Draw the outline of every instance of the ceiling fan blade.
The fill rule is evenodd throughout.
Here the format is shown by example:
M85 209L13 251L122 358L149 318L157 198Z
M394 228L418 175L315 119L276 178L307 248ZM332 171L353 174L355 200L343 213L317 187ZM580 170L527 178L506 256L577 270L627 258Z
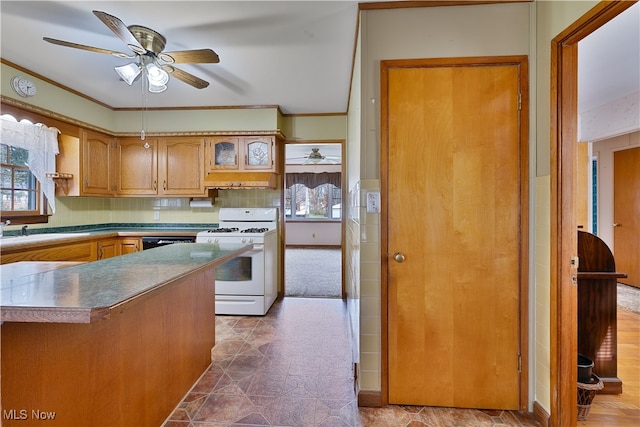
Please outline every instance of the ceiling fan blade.
M101 11L94 10L93 13L131 49L136 53L141 54L145 54L147 51L134 36L128 28L119 18Z
M166 65L161 68L171 75L176 78L198 89L206 88L210 83L197 77L191 74L172 66Z
M220 63L219 57L212 49L197 49L195 50L188 50L168 52L162 52L157 56L163 61L169 63Z
M43 37L43 40L53 44L68 47L85 50L93 52L105 54L109 54L121 58L128 58L130 59L135 57L135 55L129 55L124 53L106 49L90 46L74 43L46 37Z

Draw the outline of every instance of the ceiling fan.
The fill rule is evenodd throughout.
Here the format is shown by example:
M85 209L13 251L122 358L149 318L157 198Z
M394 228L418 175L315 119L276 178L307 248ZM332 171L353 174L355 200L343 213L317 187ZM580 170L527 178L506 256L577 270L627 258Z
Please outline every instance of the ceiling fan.
M320 148L313 147L308 155L303 157L297 157L286 159L290 161L294 161L297 159L304 160L301 164L305 165L309 164L328 163L332 164L336 164L340 163L340 158L332 156L326 156L320 153Z
M43 40L53 44L105 54L109 54L119 58L133 59L135 61L126 65L115 67L116 71L125 82L130 85L142 75L148 82L150 92L158 93L167 89L167 83L170 75L198 89L206 88L209 84L207 81L177 68L172 64L205 63L219 63L219 56L212 49L203 49L162 52L166 44L166 38L150 28L138 25L127 26L118 18L105 12L94 10L93 13L112 31L123 41L132 52L131 54L44 37Z

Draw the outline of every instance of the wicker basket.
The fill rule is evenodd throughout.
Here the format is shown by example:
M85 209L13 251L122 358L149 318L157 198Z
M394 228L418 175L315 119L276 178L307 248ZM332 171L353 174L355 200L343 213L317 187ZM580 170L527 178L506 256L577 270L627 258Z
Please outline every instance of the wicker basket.
M597 391L604 389L604 383L594 374L592 374L589 384L578 382L577 398L578 416L578 420L585 420L588 416L592 403Z

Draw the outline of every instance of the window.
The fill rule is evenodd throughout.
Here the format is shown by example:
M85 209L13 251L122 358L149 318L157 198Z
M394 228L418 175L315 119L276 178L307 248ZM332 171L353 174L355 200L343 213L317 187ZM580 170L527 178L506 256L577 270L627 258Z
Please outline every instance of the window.
M4 144L0 144L0 165L1 169L0 174L1 185L0 189L2 201L1 207L5 217L7 212L13 211L13 214L39 215L40 211L39 204L39 185L37 180L28 167L28 151L24 149L10 146Z
M287 219L304 220L341 220L341 189L332 184L323 184L319 185L314 188L310 188L302 184L293 184L285 191L285 210Z
M25 118L19 121L10 114L2 114L0 118L1 123L0 130L0 173L1 221L10 220L15 224L44 223L48 222L48 206L55 213L55 182L47 176L49 172L55 172L56 168L55 157L58 153L58 141L59 129L39 123L35 124Z

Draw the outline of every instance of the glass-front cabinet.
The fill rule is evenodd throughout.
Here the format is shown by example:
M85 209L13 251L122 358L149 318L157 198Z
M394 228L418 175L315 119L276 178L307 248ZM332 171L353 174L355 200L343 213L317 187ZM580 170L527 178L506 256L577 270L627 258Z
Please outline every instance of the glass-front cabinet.
M221 170L242 170L275 171L274 153L275 153L274 136L252 136L246 137L242 137L212 137L207 145L208 151L208 163L210 171Z
M235 137L233 138L217 137L212 139L210 144L211 150L210 163L211 169L238 169L239 138Z

